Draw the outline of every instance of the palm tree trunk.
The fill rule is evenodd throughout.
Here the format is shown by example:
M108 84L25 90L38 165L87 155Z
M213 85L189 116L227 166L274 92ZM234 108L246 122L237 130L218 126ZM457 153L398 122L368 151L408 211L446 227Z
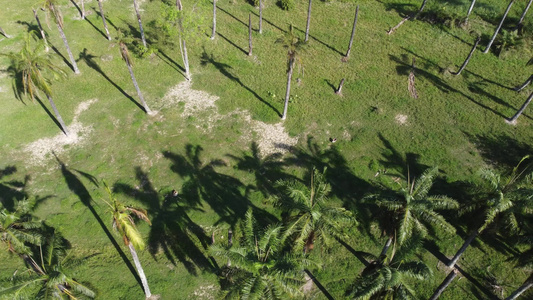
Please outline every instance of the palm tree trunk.
M466 59L460 68L456 73L451 73L454 75L460 75L460 74L464 69L468 63L471 58L481 39L481 37L478 37L474 45Z
M335 94L340 95L342 95L342 90L345 80L345 78L342 78L338 87L336 91L335 90Z
M108 40L111 40L111 38L106 21L104 14L104 13L101 1L103 0L96 0L98 1L98 5L99 7L100 13L103 23L107 36Z
M307 20L306 29L305 38L305 42L307 42L309 38L309 34L310 24L311 14L312 0L309 0L308 11Z
M11 37L7 35L4 30L0 27L0 33L6 37L6 38L10 38Z
M291 83L292 75L294 68L294 58L290 58L289 61L289 66L287 82L285 100L283 113L281 119L284 120L286 119L287 113L288 105L290 94Z
M343 62L349 61L348 60L351 50L355 33L358 16L359 5L357 5L356 8L354 21L352 29L351 36L348 49L345 56L342 59Z
M518 86L512 89L515 91L519 92L525 88L527 86L533 81L533 73L523 84Z
M491 46L496 38L496 37L502 26L511 8L511 7L515 0L511 0L501 20L492 37L484 52L483 53L485 54L489 52L491 47Z
M262 0L259 0L259 34L262 34L262 8L263 10Z
M190 81L191 79L188 57L187 49L185 40L182 37L184 31L181 18L178 22L179 23L179 27L180 33L179 40L180 50L183 62L184 63L185 73L186 80ZM181 11L182 9L182 5L181 0L176 0L176 5L178 10Z
M523 25L522 23L531 5L533 1L533 0L530 0L527 5L519 20L518 25L517 24L518 31L521 31Z
M129 243L128 246L130 251L140 278L141 278L141 280L146 297L147 298L151 297L151 292L149 288L147 280L137 254L135 249L131 243Z
M505 300L513 300L519 297L522 293L526 291L533 286L533 275L530 275L528 279L526 280L522 286L521 286L510 295L509 297L505 298Z
M457 275L457 270L454 268L448 275L445 279L437 289L434 293L429 300L435 300L439 298L442 293L454 279Z
M384 246L380 255L380 257L382 256L386 256L386 254L392 243L393 238L391 235L386 242Z
M249 49L248 56L251 56L252 54L252 27L251 18L251 14L249 14L249 31L248 29L249 37Z
M85 13L84 4L84 0L81 0L81 19L84 20L85 20Z
M135 77L130 62L126 60L126 64L128 68L131 78L139 97L144 108L146 113L148 114L152 114L152 112L146 103L140 89L138 85Z
M136 13L137 18L139 25L141 36L142 42L145 48L147 46L144 34L144 30L142 24L141 17L139 11L138 5L136 0L133 0L134 6Z
M516 124L516 122L518 118L523 112L527 107L532 100L533 98L533 91L530 95L519 110L518 111L512 118L506 121L507 123L512 124Z
M49 52L49 48L45 33L40 22L39 18L35 9L32 9L33 11L34 16L37 22L40 32L42 38L45 46L45 51L48 52Z
M215 39L216 29L216 0L213 0L213 22L212 31L211 40Z
M448 264L447 266L450 268L453 268L459 259L466 249L477 236L479 233L478 229L477 231L476 229L465 241L461 248L458 251L452 259Z
M395 26L388 30L387 32L389 35L391 34L402 25L402 24L411 19L416 19L418 16L423 10L424 9L427 2L427 0L424 0L420 8L417 12L406 17Z
M54 16L56 16L56 24L58 28L61 37L67 50L69 57L71 63L74 70L75 74L79 74L80 73L73 55L68 43L67 39L64 33L61 22L57 18L57 14L56 14L54 5L50 5L50 9L51 9Z
M68 136L68 134L69 134L66 126L61 116L58 111L52 98L50 95L46 95L54 112L54 113L56 116L56 118L60 125L64 133Z
M467 13L467 15L465 19L465 23L469 22L468 21L468 19L472 11L475 4L476 0L472 0L471 4Z

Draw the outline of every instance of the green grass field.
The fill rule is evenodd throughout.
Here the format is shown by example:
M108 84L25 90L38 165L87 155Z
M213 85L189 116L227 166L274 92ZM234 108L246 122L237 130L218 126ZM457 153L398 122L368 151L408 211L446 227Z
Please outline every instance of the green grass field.
M85 0L86 20L81 20L78 8L71 1L61 0L65 32L82 74L76 76L67 65L68 56L54 23L39 12L57 61L69 73L68 79L53 83L54 100L66 123L80 125L78 143L61 145L62 132L50 116L51 107L43 96L42 103L16 100L8 73L0 73L0 169L5 169L0 180L0 198L6 208L25 195L39 200L34 214L60 230L71 243L73 256L88 259L73 272L75 277L96 289L99 299L142 299L142 288L120 254L131 257L117 233L113 235L117 248L105 233L112 230L101 179L110 184L125 202L146 208L154 226L138 225L149 245L140 255L152 292L166 299L212 299L219 290L218 277L205 249L214 231L217 241L226 238L227 229L236 225L250 205L272 217L276 215L257 186L256 176L270 175L254 158L251 147L265 138L257 127L273 128L280 120L286 81L286 51L276 41L292 24L299 35L304 36L308 1L297 0L295 10L283 11L272 1L265 1L262 36L257 32L258 9L243 0L218 0L217 37L210 41L212 2L183 1L185 8L193 5L205 22L205 32L187 40L193 85L186 85L177 38L163 40L157 25L162 2L139 0L147 41L160 50L146 58L134 57L134 72L148 105L159 114L148 117L137 104L139 100L115 41L106 40L96 0ZM388 169L386 174L405 178L408 171L420 174L427 166L438 166L442 174L433 191L460 198L462 191L453 183L473 179L480 168L489 166L503 171L515 165L524 155L532 152L532 114L530 106L513 126L505 123L519 108L533 89L527 88L520 93L510 90L530 77L532 21L526 16L522 43L499 54L477 51L460 77L451 75L464 61L478 34L483 37L479 47L483 51L507 5L507 1L479 0L466 28L443 25L436 16L464 16L470 0L429 1L424 19L408 21L390 36L385 31L419 8L419 0L314 1L309 43L293 76L288 118L283 124L288 137L299 140L284 156L283 175L307 179L311 166L327 167L335 201L350 208L377 183L393 184L389 176L374 176L378 170ZM509 262L515 247L488 236L469 248L460 263L467 275L453 283L440 299L487 299L501 294L487 286L487 270L503 281L504 297L518 287L528 275ZM364 266L345 246L339 245L328 251L315 251L312 255L323 260L324 270L314 270L314 275L335 299L343 299L346 287ZM11 38L0 37L0 52L19 51L25 32L37 26L31 10L36 1L20 0L2 4L0 25ZM461 222L458 236L450 237L437 232L420 256L433 269L434 277L416 286L419 298L428 298L445 276L442 263L434 256L435 252L451 257L466 236ZM140 38L132 0L105 0L103 4L112 37L119 30ZM352 229L345 243L357 251L379 252L385 240L374 225ZM4 278L25 267L18 257L0 251L0 275ZM360 9L353 49L348 62L341 62L349 41L356 4ZM516 1L503 28L512 28L522 13L527 1ZM408 80L412 59L416 58L415 83L419 99L409 97ZM248 14L252 14L254 55L248 56ZM182 192L178 203L164 203L164 197L174 188ZM207 98L216 99L213 106L194 105L194 96ZM333 92L342 78L346 78L342 98ZM40 147L45 151L39 160L29 149ZM327 299L317 288L309 298ZM8 59L0 56L0 67L7 69ZM88 105L87 109L76 114L80 104Z

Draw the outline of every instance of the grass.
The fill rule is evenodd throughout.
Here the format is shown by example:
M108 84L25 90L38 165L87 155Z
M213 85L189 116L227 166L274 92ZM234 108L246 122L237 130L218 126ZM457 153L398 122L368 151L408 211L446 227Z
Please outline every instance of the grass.
M128 299L141 297L143 291L81 196L80 190L68 185L78 178L93 200L91 205L110 231L110 219L100 198L105 196L102 187L90 182L88 174L113 185L130 203L146 207L154 224L168 227L170 249L139 252L153 292L167 299L201 298L194 291L217 289L219 284L203 248L214 230L218 240L226 237L226 230L238 220L249 204L275 215L253 187L256 183L254 172L239 169L231 155L241 158L250 153L251 140L244 138L249 126L234 110L248 110L254 120L276 124L283 107L286 79L286 52L276 41L292 23L303 38L308 2L297 0L295 11L282 11L272 2L265 3L262 35L253 32L254 53L247 57L247 21L249 12L256 27L258 10L241 0L218 2L216 39L209 41L210 2L197 7L205 19L208 33L188 42L194 88L217 96L217 112L226 117L213 121L214 126L208 131L206 119L213 111L182 118L183 105L169 105L164 97L169 89L184 80L178 47L159 43L160 53L144 59L136 58L134 71L149 107L160 112L156 117L147 117L135 103L137 96L115 42L105 40L96 1L86 1L87 21L79 20L79 13L71 2L61 1L66 33L76 58L83 52L86 58L78 61L81 74L53 84L54 98L66 124L71 124L77 104L93 98L99 100L79 116L80 123L93 128L82 145L73 145L58 155L72 175L65 175L52 155L41 165L30 164L24 146L40 138L55 136L61 132L40 105L15 100L8 77L0 78L1 168L16 166L16 172L1 178L4 202L21 195L4 188L10 180L23 183L26 175L30 177L23 189L32 197L48 197L38 205L35 214L60 230L72 244L72 252L79 257L94 255L74 275L82 281L91 283L103 299ZM309 165L329 166L335 195L348 206L371 188L377 169L405 177L407 166L418 172L425 166L439 165L444 180L439 188L446 190L446 183L469 179L483 166L502 168L514 165L524 153L531 152L531 109L527 109L515 127L506 124L503 117L511 117L532 90L517 93L508 89L524 81L531 73L524 68L532 53L526 45L500 55L476 53L461 77L448 74L458 68L470 50L477 34L490 36L507 4L502 1L487 1L477 4L467 30L418 20L407 22L390 37L384 32L420 6L417 0L391 0L383 1L314 2L309 45L302 55L302 67L295 72L286 130L300 140L296 151L288 155L284 173L301 178L307 176ZM506 260L510 254L497 248L489 240L467 250L462 266L470 274L480 274L489 267L499 278L507 278L515 288L527 277ZM314 274L335 298L342 298L347 285L363 266L344 246L330 252L316 252L327 267ZM34 24L31 8L33 1L22 0L0 11L1 26L13 38L0 40L2 51L16 51L28 26L16 21ZM113 37L117 29L138 34L132 2L104 1L104 7ZM445 293L447 299L485 298L481 274L454 283ZM384 241L375 227L368 231L353 229L346 243L356 250L378 253ZM160 34L155 25L161 7L158 2L144 1L141 5L147 39L153 43ZM415 287L422 298L427 298L446 275L435 268L438 260L428 251L421 256L433 269L435 277ZM434 247L449 257L462 243L462 238L437 235ZM348 64L340 61L347 47L356 3L361 7L353 49ZM0 272L5 278L22 265L19 260L0 251ZM416 83L419 99L411 99L406 85L412 59L416 58ZM51 42L61 55L68 57L54 24L45 27ZM174 187L182 192L181 202L164 208L163 196ZM446 3L450 15L466 13L469 0ZM507 29L519 17L525 4L518 2L511 11ZM333 87L346 77L342 98L333 93ZM158 232L143 224L139 227L147 239ZM406 125L397 125L395 118L399 113L408 116ZM426 11L440 10L440 5L430 1ZM525 37L533 30L526 18ZM7 60L0 56L0 65L7 67ZM330 144L328 138L337 137L338 143ZM219 167L209 168L209 162L218 162ZM123 243L115 234L117 245Z

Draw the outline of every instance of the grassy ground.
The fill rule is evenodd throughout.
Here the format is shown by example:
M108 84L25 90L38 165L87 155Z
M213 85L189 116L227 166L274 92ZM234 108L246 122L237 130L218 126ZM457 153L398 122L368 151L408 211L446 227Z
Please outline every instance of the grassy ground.
M217 240L225 238L227 229L236 223L248 206L254 206L268 217L270 212L255 178L264 174L257 161L248 170L238 161L253 161L252 142L260 139L238 109L248 111L252 119L270 124L278 123L283 106L286 78L286 51L275 42L292 23L298 33L304 36L307 1L296 1L296 10L285 12L272 2L265 2L263 35L253 31L254 53L247 57L247 23L250 12L257 30L258 10L242 0L218 1L217 37L211 42L206 33L188 42L193 81L192 88L217 96L216 107L184 118L184 103L172 103L165 94L184 79L179 47L157 42L160 52L144 59L135 58L135 74L149 107L160 112L154 117L147 116L136 104L138 98L115 42L105 40L96 1L86 1L87 21L82 21L73 2L61 1L66 33L82 74L53 84L54 98L66 124L73 122L78 104L97 99L76 120L89 130L78 143L57 152L57 161L50 152L42 162L34 163L25 146L41 138L61 135L58 128L41 105L15 100L9 76L0 77L0 137L1 169L13 165L17 170L1 178L4 203L23 195L6 190L9 182L18 181L29 195L41 199L35 214L61 230L71 243L75 256L90 258L74 273L77 278L94 286L102 299L142 299L142 289L119 253L127 251L117 234L115 247L104 230L111 231L110 217L102 200L103 188L91 179L105 179L127 202L147 208L154 226L139 225L150 246L139 253L153 292L167 299L205 299L217 292L218 284L212 263L203 251L214 230ZM309 46L301 55L302 64L295 73L288 119L283 124L290 135L299 139L298 147L286 156L285 174L305 178L310 165L329 166L335 196L349 206L369 190L377 170L388 169L388 174L406 175L408 166L412 172L419 172L427 166L439 165L443 178L437 190L451 191L446 183L471 178L479 168L489 165L501 168L514 165L522 155L531 152L532 111L528 108L515 127L505 123L503 118L512 116L532 90L517 93L508 89L524 81L531 74L526 65L532 54L527 46L518 46L499 55L477 52L461 76L449 74L461 65L478 34L483 36L482 50L506 6L505 1L482 1L477 5L467 29L440 25L430 13L421 20L407 22L390 37L385 31L418 8L420 0L353 1L314 2ZM506 261L512 251L494 247L495 241L487 240L468 250L461 265L470 277L455 282L442 297L446 299L486 298L495 292L485 286L487 269L506 282L505 295L522 283L526 276ZM314 253L324 259L326 268L314 274L335 298L342 298L346 286L363 266L346 247L335 247L335 251ZM30 9L33 1L21 0L0 10L0 26L13 38L1 40L2 52L18 50L24 32L36 26ZM118 30L139 34L131 1L103 1L113 37ZM377 253L384 241L373 226L368 231L354 229L346 243L356 250ZM160 33L155 24L161 9L158 1L140 1L148 42L156 43ZM428 297L445 276L431 250L422 254L436 275L416 287L422 299ZM429 0L427 12L439 12L439 17L465 14L470 1L462 0L440 5ZM438 235L427 248L451 257L463 239ZM51 19L45 28L58 56L57 62L66 66L67 53ZM356 3L361 7L350 62L340 62L348 44ZM5 277L21 266L19 260L0 252L0 273ZM416 58L416 88L420 98L410 98L407 85L412 59ZM506 28L517 22L525 4L522 0L512 8ZM183 192L178 204L163 202L164 195L174 187ZM196 7L207 21L211 16L210 2ZM342 77L346 79L342 98L332 93ZM531 24L526 18L525 36L531 35ZM401 114L406 117L404 125L397 121ZM339 139L334 145L328 142L330 136ZM6 68L7 60L2 57L0 64ZM186 8L193 5L192 1L184 1ZM315 298L325 297L318 291Z

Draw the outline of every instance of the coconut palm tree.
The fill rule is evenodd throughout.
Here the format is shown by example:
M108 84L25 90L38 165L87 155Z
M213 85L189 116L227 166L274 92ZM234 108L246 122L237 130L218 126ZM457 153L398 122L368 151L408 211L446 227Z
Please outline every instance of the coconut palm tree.
M365 268L360 275L353 283L348 290L347 295L349 299L416 299L415 292L411 285L416 283L416 281L426 280L431 277L432 273L428 266L421 261L409 261L410 257L415 253L420 246L420 239L416 237L411 237L404 242L397 252L393 253L390 257L384 256L377 257L368 253L364 253L364 256L371 261Z
M500 30L509 12L515 0L511 0L508 5L506 10L500 22L493 35L486 48L483 52L485 54L489 52L491 47L491 46L496 38L496 37Z
M91 298L95 298L95 293L89 288L68 275L68 269L82 263L84 259L71 259L68 254L65 244L69 243L55 230L51 229L44 245L39 247L40 259L40 268L36 269L28 269L23 272L19 272L10 279L11 286L0 288L0 295L12 295L14 299L78 299L78 297L83 296Z
M300 60L300 52L305 44L305 42L303 41L294 33L292 23L288 32L281 38L277 40L277 43L282 43L283 47L287 49L287 61L288 65L287 74L287 82L285 100L283 113L281 119L284 120L286 119L287 115L288 104L290 96L290 92L292 75L294 70L295 63Z
M28 200L25 199L18 202L15 211L11 212L2 207L0 202L0 239L6 246L9 252L22 255L31 253L30 249L27 245L27 243L38 245L41 243L41 234L36 229L41 228L41 222L33 220L33 217L29 214L30 204Z
M531 186L531 164L524 167L520 165L530 157L526 156L517 165L508 176L503 176L490 169L484 169L479 172L481 178L487 186L488 193L482 195L477 199L462 209L463 213L472 213L476 216L483 218L478 226L469 235L461 247L447 265L449 268L453 269L461 256L476 237L488 227L496 223L508 233L517 233L524 224L522 217L525 215L531 215L531 207L533 207L533 189ZM451 279L445 284L441 285L435 292L431 299L437 299L452 281Z
M49 15L51 15L58 28L58 30L66 48L69 56L70 62L76 75L80 73L75 60L69 45L65 34L63 30L64 29L63 18L58 6L56 6L57 0L44 0L43 8L47 11Z
M312 4L312 0L309 0L308 9L307 20L306 27L305 38L305 42L307 42L309 38L310 21L311 17Z
M58 78L59 77L66 77L66 73L52 62L52 55L43 51L45 45L39 41L36 47L32 47L32 40L30 35L25 36L25 42L21 50L17 53L12 52L5 54L10 60L10 64L8 71L14 79L14 84L18 98L22 99L22 96L28 96L33 102L39 90L44 93L48 99L63 132L68 136L68 130L62 118L57 109L52 97L51 82L50 77Z
M276 225L270 225L260 232L253 216L252 210L247 211L242 230L243 234L242 238L230 248L218 245L212 245L209 251L212 256L231 261L231 266L226 266L222 273L228 282L228 288L224 293L226 299L285 299L304 296L299 288L305 282L303 269L314 264L310 261L298 255L294 255L284 252L281 237L282 226Z
M506 120L507 123L512 124L516 124L518 118L524 111L533 99L533 92L532 92L521 107L515 114L514 116L509 119Z
M281 197L276 197L275 204L280 207L287 216L287 222L285 230L282 236L282 241L289 240L299 252L302 248L305 254L314 248L315 240L319 240L323 244L327 246L331 246L331 242L337 234L337 236L342 234L344 228L357 224L355 219L350 211L340 207L334 207L329 202L328 195L331 191L331 187L325 180L325 172L320 172L313 170L311 174L310 183L309 187L296 180L283 180L276 182L276 186L281 193Z
M102 0L97 0L99 8L100 14L101 17L103 22L104 28L106 32L108 40L111 40L111 36L109 32L105 17L102 4Z
M142 283L146 298L151 297L151 292L143 269L137 254L136 249L144 249L145 243L140 233L136 227L135 222L131 215L133 214L138 218L145 221L151 225L150 221L145 210L141 208L136 208L131 206L127 206L117 200L113 193L104 181L105 188L109 196L109 202L104 200L105 203L109 206L113 221L112 222L113 228L119 232L122 237L125 244L129 249L133 259L140 278Z
M127 66L130 74L131 79L136 90L140 100L146 113L150 115L153 113L146 103L137 82L133 72L133 67L132 69L133 62L128 50L127 45L126 45L130 40L126 37L119 31L118 34L118 38L119 50L123 59Z
M417 180L408 177L407 184L398 190L387 190L381 193L370 195L364 198L363 202L375 205L381 210L385 209L386 213L385 233L389 236L381 255L385 255L396 235L400 245L410 237L416 233L425 236L428 231L428 226L434 226L448 233L455 234L455 228L445 220L443 216L436 212L436 210L456 209L458 206L458 202L444 195L428 195L438 172L438 168L434 167L426 170Z
M141 16L139 11L139 7L137 1L138 0L133 0L134 7L136 14L140 30L142 42L144 47L146 48L147 47L146 38L145 40L144 30L142 25Z

